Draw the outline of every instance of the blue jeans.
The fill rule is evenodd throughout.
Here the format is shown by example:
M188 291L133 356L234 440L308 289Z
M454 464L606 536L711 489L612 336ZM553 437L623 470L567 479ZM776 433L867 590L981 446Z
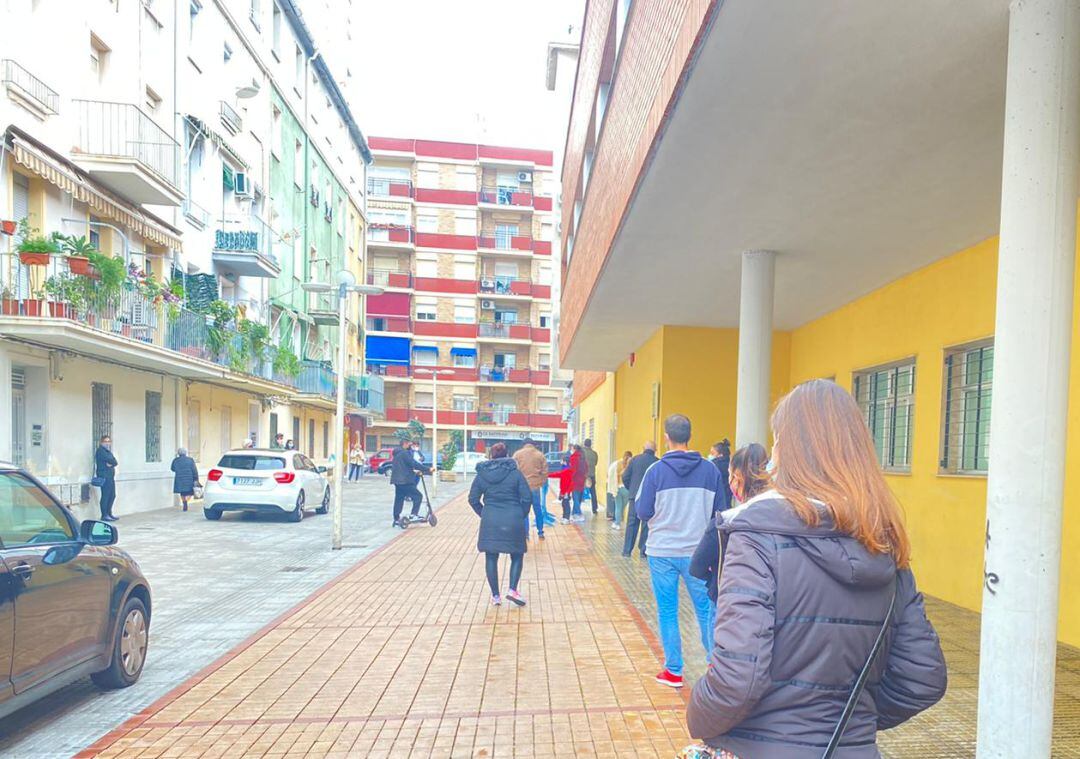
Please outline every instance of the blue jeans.
M583 490L576 490L572 492L572 501L573 505L572 512L572 516L581 516L582 512L581 508L583 497Z
M706 583L689 574L690 557L655 557L647 556L657 607L660 635L665 655L665 669L675 675L681 675L683 670L682 648L678 617L679 595L679 578L684 579L697 617L706 659L710 656L713 643L713 626L715 615L715 606L709 598Z
M531 490L532 500L532 504L535 517L536 528L539 535L543 535L546 515L545 510L544 503L542 499L542 490L539 488ZM526 533L527 537L529 533L529 517L525 516Z

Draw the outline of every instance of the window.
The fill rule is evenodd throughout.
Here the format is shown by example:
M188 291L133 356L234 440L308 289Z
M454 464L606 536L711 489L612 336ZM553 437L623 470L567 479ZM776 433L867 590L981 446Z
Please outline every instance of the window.
M539 328L550 328L551 322L551 316L550 312L540 312L539 317Z
M92 383L92 449L96 449L102 437L107 435L112 436L112 385L103 383Z
M497 261L494 266L494 273L496 278L512 279L516 279L519 273L518 263L513 261L507 262L501 261Z
M518 224L496 224L495 229L495 248L501 250L509 250L512 246L512 239L518 236L519 232Z
M306 442L307 444L308 456L312 458L315 454L315 419L308 419L307 438ZM303 468L307 468L306 464Z
M305 65L304 54L302 49L298 43L295 47L294 62L295 69L294 74L294 88L297 94L302 96L302 89L304 82L304 71Z
M437 189L439 186L439 171L437 166L429 165L419 165L417 171L417 186L422 188Z
M459 211L455 213L455 232L457 235L470 236L476 236L477 228L477 222L475 213Z
M303 144L298 138L294 143L294 182L295 186L302 189L304 180L303 176L304 172Z
M539 352L537 359L538 368L543 371L550 370L551 364L551 354L547 352Z
M502 172L504 171L497 171L497 186L500 188L505 188L516 191L521 187L518 179L518 175L516 171Z
M417 231L423 233L436 233L438 230L438 216L434 214L417 214Z
M285 468L285 458L266 455L242 454L223 455L216 466L223 468L257 471L268 471L281 469Z
M455 323L464 324L472 324L476 322L476 308L475 304L455 304L454 309L454 315Z
M328 458L330 454L329 427L329 422L324 420L322 429L323 445L323 459Z
M272 108L271 141L270 148L272 154L280 160L281 154L282 124L282 110L275 104Z
M453 366L460 368L476 368L476 354L474 352L469 354L463 354L457 353L453 354Z
M416 277L433 278L438 277L437 268L437 261L434 259L417 259L416 264Z
M223 62L227 64L231 60L233 56L233 50L231 46L226 42L223 47Z
M220 446L222 451L228 451L233 447L232 428L232 408L224 405L220 410Z
M538 272L538 281L540 284L549 285L552 283L552 268L550 264L545 263L541 263Z
M187 446L190 456L197 460L200 458L201 442L201 403L197 400L189 400L187 409L188 413L187 426Z
M437 365L438 359L438 352L435 346L419 346L414 346L412 362L415 366L433 366Z
M872 435L880 464L888 471L910 471L915 366L913 361L857 373L854 377L853 394L862 411Z
M502 368L515 368L517 356L513 353L494 353L494 366Z
M455 185L456 189L464 191L476 191L476 172L471 168L462 168L460 167L456 169L455 178Z
M453 270L455 279L462 280L476 280L476 264L472 259L460 258L454 259L454 266Z
M145 89L145 103L146 109L149 114L155 113L158 109L163 99L150 87L148 85Z
M418 409L430 409L434 407L433 399L433 395L431 391L416 391L415 394L414 406Z
M942 441L943 449L940 464L941 471L949 473L986 473L988 468L993 366L993 345L991 340L950 350L946 353L944 370L945 400Z
M282 13L278 3L274 1L272 9L272 51L276 57L280 60L281 44Z
M161 407L162 393L148 390L145 394L145 459L147 463L161 462Z
M428 300L426 299L422 301L418 298L416 302L415 314L415 318L420 321L433 321L437 320L437 305L434 299Z
M458 411L474 411L476 408L476 397L469 395L461 395L455 394L453 397L453 410Z
M110 48L99 38L95 34L91 33L90 40L90 68L92 76L99 81L103 80L107 69ZM197 10L192 10L192 20L197 12ZM193 2L192 7L194 9L195 5Z
M539 413L558 413L558 400L556 397L548 396L538 396L537 401Z
M72 541L76 538L73 528L62 509L53 502L44 491L23 475L13 472L0 474L0 539L4 548Z

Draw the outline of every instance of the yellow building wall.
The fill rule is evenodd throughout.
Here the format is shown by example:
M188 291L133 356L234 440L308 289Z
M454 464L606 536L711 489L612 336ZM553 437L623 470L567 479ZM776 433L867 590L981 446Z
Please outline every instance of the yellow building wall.
M653 384L662 382L664 351L664 329L660 328L635 352L634 366L627 360L615 371L615 409L617 425L616 446L617 450L631 450L636 454L641 452L644 442L650 440L661 443L658 420L652 417Z
M579 429L584 429L587 436L590 425L593 430L593 447L599 457L597 468L596 486L599 500L603 503L604 495L607 491L607 468L612 458L611 433L614 421L615 375L609 372L603 383L587 396L579 406Z

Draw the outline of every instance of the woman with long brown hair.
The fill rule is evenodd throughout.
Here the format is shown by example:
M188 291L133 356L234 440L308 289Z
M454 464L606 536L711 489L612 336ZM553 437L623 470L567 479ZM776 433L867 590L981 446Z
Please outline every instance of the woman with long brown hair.
M817 380L798 386L780 402L772 418L774 440L772 488L732 511L719 528L727 537L720 578L711 667L694 687L688 711L689 732L713 747L747 759L821 757L835 731L841 735L835 757L850 759L877 758L876 732L899 724L937 702L945 692L946 670L938 639L927 618L909 566L911 551L900 508L879 470L871 435L853 398L833 382ZM853 684L869 660L871 664L865 690L853 690ZM848 700L855 704L845 730L840 727ZM884 643L876 658L872 655L881 630Z

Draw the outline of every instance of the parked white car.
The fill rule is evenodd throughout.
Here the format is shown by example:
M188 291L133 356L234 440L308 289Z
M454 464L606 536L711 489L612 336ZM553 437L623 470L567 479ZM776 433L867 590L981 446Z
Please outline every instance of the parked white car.
M318 467L307 457L296 451L257 449L241 449L227 452L213 469L207 473L204 491L204 516L210 520L218 520L225 511L239 511L288 515L291 522L302 521L306 508L313 507L316 514L328 513L331 495L330 484L324 476L325 467Z
M456 472L464 474L475 474L477 465L482 462L488 460L487 454L474 451L458 452L453 469Z

